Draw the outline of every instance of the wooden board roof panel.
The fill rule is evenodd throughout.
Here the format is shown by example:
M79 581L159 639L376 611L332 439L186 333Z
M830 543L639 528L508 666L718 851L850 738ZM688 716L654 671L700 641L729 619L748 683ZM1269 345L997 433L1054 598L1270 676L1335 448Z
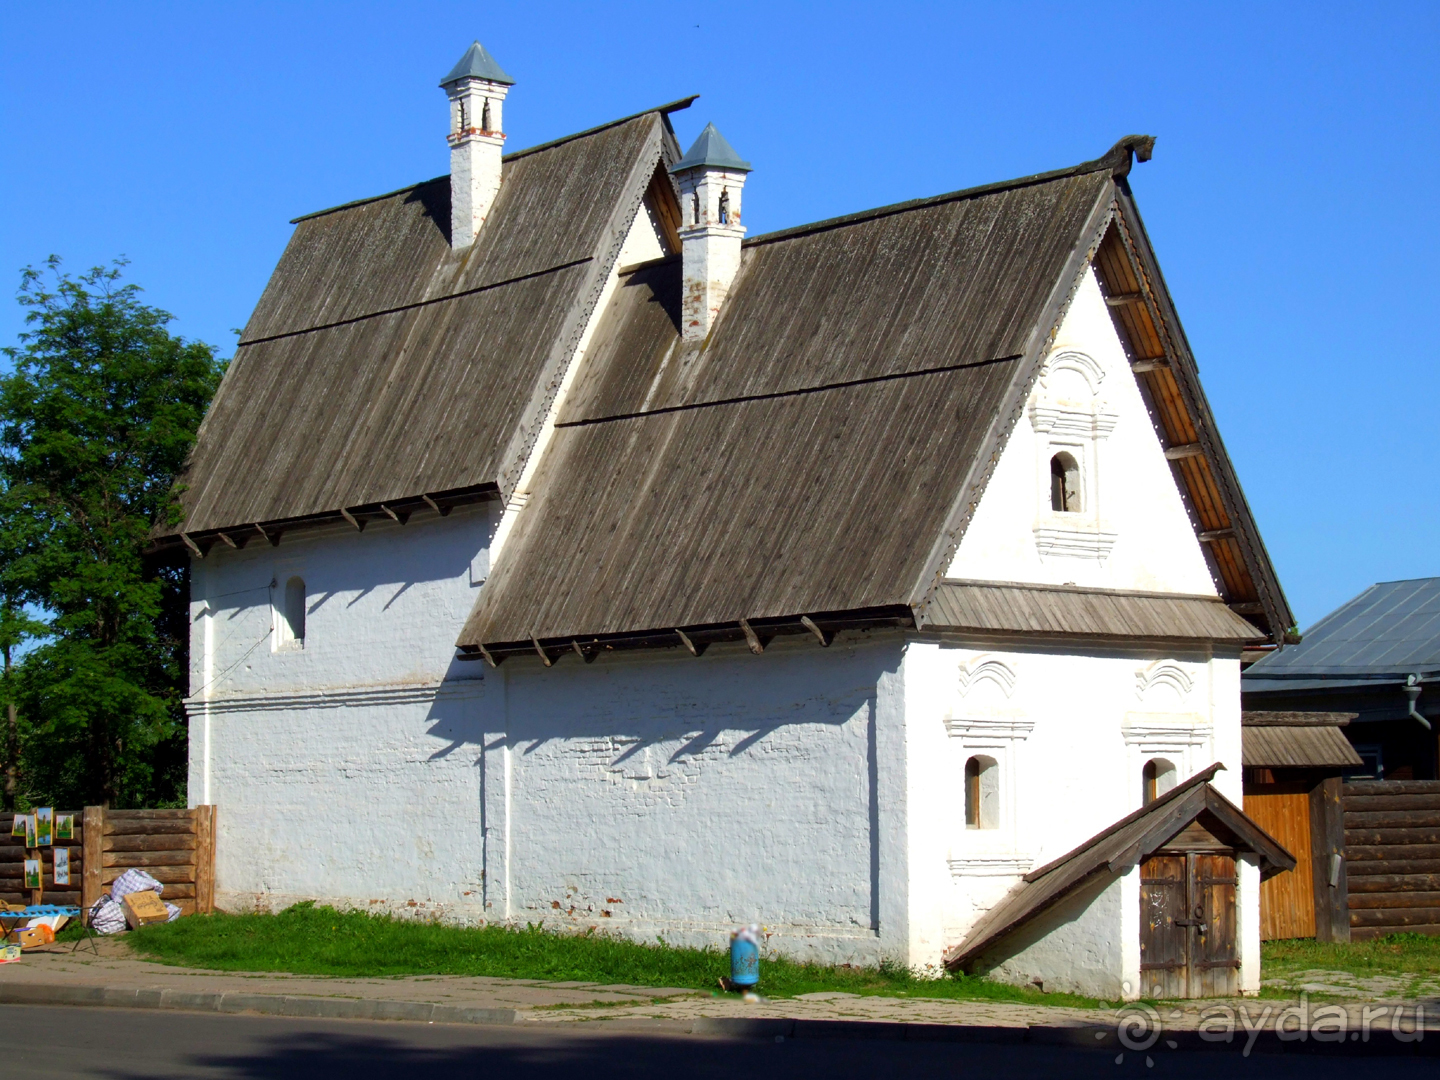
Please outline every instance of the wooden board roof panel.
M703 407L558 429L525 511L521 515L460 639L461 644L485 644L713 623L791 614L904 604L953 497L954 480L983 438L990 410L1009 384L1019 361L1003 361L946 372L802 394Z
M507 160L505 186L474 247L451 253L439 223L448 220L448 180L341 208L302 220L215 398L180 481L187 534L334 513L341 508L501 483L541 419L562 366L654 171L673 140L663 116L653 113Z
M1092 172L968 197L958 197L890 214L751 241L719 325L705 346L679 350L656 383L631 371L655 365L654 350L643 357L596 349L589 369L600 374L577 385L563 422L784 392L1018 355L1097 201L1107 197L1109 176ZM659 273L680 274L677 262Z
M472 247L456 253L449 248L450 191L448 175L384 197L301 219L242 337L242 343L366 316L547 270L592 256L636 159L650 144L658 145L662 120L653 113L590 136L506 160L501 189L487 222Z
M180 482L194 476L193 486L182 493L187 532L303 516L329 510L493 481L516 416L546 360L569 301L584 276L584 267L576 267L435 304L241 347Z
M1229 610L1220 598L1018 583L947 580L935 591L923 623L926 629L984 633L1198 641L1238 644L1261 636L1254 626Z

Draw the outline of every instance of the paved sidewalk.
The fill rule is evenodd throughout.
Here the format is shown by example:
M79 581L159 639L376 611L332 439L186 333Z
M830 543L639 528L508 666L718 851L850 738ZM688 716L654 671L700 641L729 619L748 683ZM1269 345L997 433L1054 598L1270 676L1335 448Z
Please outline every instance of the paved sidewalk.
M1098 1048L1133 1048L1153 1031L1170 1046L1242 1047L1249 1031L1261 1030L1264 1038L1249 1039L1260 1052L1328 1049L1372 1053L1440 1053L1440 1000L1349 1002L1327 1014L1330 1033L1340 1024L1343 1050L1332 1039L1277 1039L1273 1029L1282 1012L1298 1003L1270 999L1097 1009L1070 1008L1014 1003L816 993L772 1001L746 1002L737 997L684 989L454 976L331 978L263 973L224 973L169 966L134 958L123 938L99 941L99 955L60 944L27 952L19 963L0 965L0 1004L105 1005L350 1019L492 1024L593 1022L692 1034L1046 1042ZM1204 1036L1204 1017L1229 1009L1234 1037L1226 1041ZM1322 1003L1306 1004L1303 1023L1310 1027L1325 1016ZM1290 1026L1302 1023L1293 1012Z

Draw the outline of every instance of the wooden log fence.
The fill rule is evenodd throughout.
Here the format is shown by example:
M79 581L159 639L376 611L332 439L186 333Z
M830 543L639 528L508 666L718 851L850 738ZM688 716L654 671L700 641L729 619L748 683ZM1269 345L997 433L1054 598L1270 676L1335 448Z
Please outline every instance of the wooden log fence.
M55 886L53 879L53 852L42 848L43 898L45 903L92 905L127 868L142 868L164 885L163 898L179 906L184 914L214 911L215 806L206 805L188 809L156 809L118 810L95 807L56 813L75 813L75 838L54 846L69 848L71 886ZM0 899L12 903L30 903L33 894L23 887L24 838L10 836L14 815L0 813Z
M1415 932L1440 936L1440 781L1366 781L1343 785L1345 852L1348 874L1348 902L1352 940L1367 940L1398 932Z

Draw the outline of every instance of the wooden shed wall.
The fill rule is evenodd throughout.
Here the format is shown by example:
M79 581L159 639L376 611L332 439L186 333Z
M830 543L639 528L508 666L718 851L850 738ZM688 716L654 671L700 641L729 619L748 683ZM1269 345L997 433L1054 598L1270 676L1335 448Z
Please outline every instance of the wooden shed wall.
M1351 935L1354 940L1371 939L1400 931L1440 935L1440 781L1370 781L1344 784L1343 794Z

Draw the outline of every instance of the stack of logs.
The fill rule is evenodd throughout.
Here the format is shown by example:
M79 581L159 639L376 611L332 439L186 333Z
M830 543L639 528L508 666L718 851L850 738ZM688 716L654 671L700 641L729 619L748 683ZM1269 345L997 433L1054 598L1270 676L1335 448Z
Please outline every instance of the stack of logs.
M1345 859L1347 867L1351 940L1365 940L1403 931L1440 935L1440 781L1376 781L1346 783L1343 788Z
M71 885L56 887L53 880L53 850L42 848L43 890L26 890L23 886L24 837L11 837L13 814L0 815L0 899L12 903L43 903L92 905L125 870L139 867L164 884L163 898L180 907L183 914L214 911L215 807L207 805L188 809L156 809L116 810L90 806L75 814L75 838L57 845L70 848Z

